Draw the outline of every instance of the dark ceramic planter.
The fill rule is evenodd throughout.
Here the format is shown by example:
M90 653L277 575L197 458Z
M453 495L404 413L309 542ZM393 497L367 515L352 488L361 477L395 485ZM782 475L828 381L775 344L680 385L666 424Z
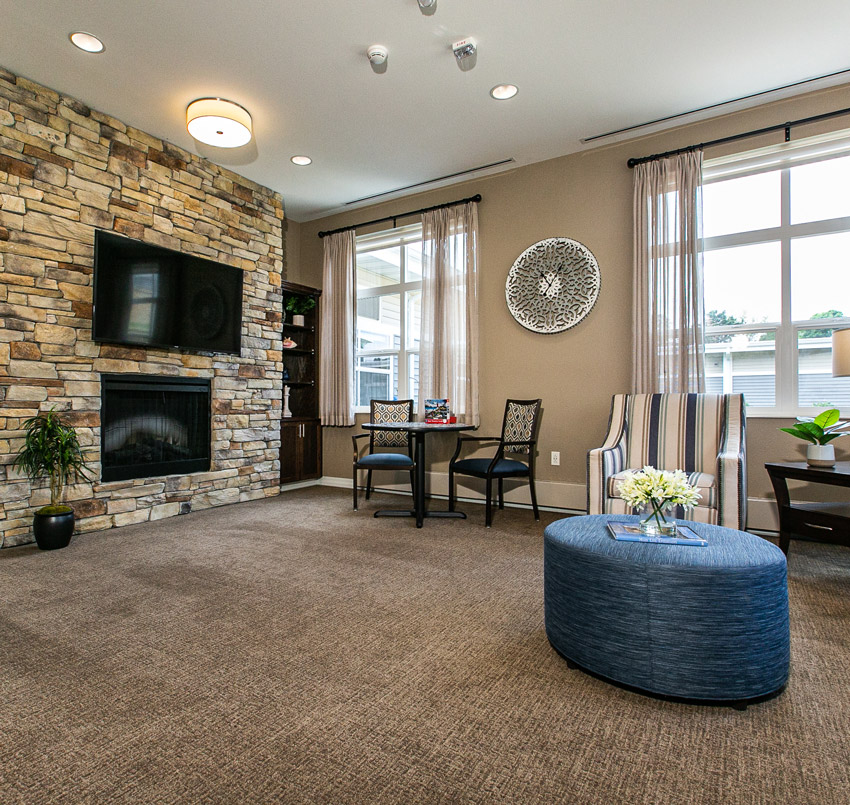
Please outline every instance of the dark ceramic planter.
M39 548L43 550L53 550L66 547L70 542L74 529L75 521L73 509L67 512L56 514L45 514L35 513L33 525L34 535Z

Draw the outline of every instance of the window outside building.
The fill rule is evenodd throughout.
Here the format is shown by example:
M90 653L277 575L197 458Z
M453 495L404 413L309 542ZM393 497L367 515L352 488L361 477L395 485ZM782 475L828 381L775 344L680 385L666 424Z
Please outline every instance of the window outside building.
M418 392L419 346L422 276L422 230L419 224L357 237L356 283L355 409L361 412L368 411L371 399L416 399Z
M850 136L845 132L713 160L705 160L703 176L704 300L706 315L706 356L707 392L744 392L749 415L785 416L810 415L827 406L850 410L850 378L831 377L831 331L850 326Z

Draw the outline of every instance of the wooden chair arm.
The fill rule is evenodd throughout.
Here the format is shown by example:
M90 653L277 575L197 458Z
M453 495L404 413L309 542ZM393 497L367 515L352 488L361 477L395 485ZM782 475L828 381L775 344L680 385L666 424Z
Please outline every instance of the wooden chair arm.
M363 433L352 436L352 441L354 453L354 461L356 462L358 458L359 452L359 447L357 443L357 439L367 438L371 435L368 433Z
M461 451L463 443L468 441L481 442L496 442L500 441L500 437L470 436L462 436L458 437L456 449L454 454L450 460L450 467L456 461Z

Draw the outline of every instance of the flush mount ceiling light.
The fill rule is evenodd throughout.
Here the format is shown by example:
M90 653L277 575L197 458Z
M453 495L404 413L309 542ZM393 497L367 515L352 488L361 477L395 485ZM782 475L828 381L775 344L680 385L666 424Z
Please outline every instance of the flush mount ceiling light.
M70 41L78 48L86 52L93 53L100 53L105 50L105 46L99 38L90 33L81 31L77 31L69 34Z
M313 160L309 157L304 155L297 155L291 157L291 162L299 166L306 166L311 164Z
M498 100L507 100L517 95L518 89L515 85L509 84L501 84L491 88L490 93L491 97Z
M193 101L187 108L187 128L191 136L203 143L224 148L234 148L247 144L252 139L252 117L245 108L234 102L219 98L203 98Z

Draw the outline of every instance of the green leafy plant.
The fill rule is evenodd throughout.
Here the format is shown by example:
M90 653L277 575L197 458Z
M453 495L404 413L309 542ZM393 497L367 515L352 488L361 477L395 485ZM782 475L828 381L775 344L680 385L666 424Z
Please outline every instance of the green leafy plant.
M316 299L311 296L298 296L292 295L287 298L285 305L285 310L290 313L298 315L303 315L316 307Z
M789 428L778 429L813 444L824 445L841 436L848 435L845 429L850 423L839 420L840 414L839 409L828 409L814 418L797 418L797 423Z
M39 510L38 514L57 514L71 511L70 507L61 504L64 487L68 481L87 476L86 463L74 428L63 424L58 414L53 410L25 421L24 426L26 432L23 446L13 462L13 467L24 472L32 483L49 478L51 504Z

